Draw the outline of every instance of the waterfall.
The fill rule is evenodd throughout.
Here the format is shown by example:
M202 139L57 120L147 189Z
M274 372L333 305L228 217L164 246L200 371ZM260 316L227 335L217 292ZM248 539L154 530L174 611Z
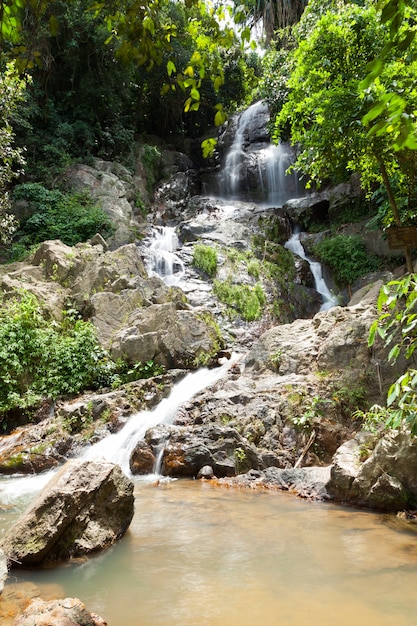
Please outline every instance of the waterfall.
M291 238L286 243L284 247L308 262L315 282L315 288L322 298L323 302L319 311L324 311L338 305L338 298L329 289L323 277L321 264L319 262L311 260L306 254L300 240L300 231L295 231Z
M259 202L264 207L282 206L288 199L299 197L304 193L296 171L290 174L286 173L294 158L291 148L286 144L282 143L275 145L269 142L266 130L266 124L269 114L267 105L261 101L250 106L239 117L233 141L226 155L219 180L220 192L225 199L245 199Z
M266 106L261 100L247 108L239 117L238 124L233 143L227 153L221 176L221 187L226 197L234 197L238 195L241 190L242 167L244 163L245 155L245 147L248 142L247 131L253 123L260 110Z
M277 206L283 206L284 203L291 198L298 198L301 194L301 188L297 172L293 171L290 175L286 173L288 169L293 161L293 155L286 144L280 143L277 145L271 144L259 152L259 168L261 180L261 188L266 194L266 199L263 204L268 207Z
M143 439L148 429L161 424L171 424L180 406L191 399L196 394L224 377L230 368L240 359L240 355L233 354L231 358L223 363L220 367L210 369L204 368L186 375L182 380L175 384L169 396L162 400L152 411L142 411L132 415L120 431L109 435L95 444L87 447L80 453L80 458L84 460L103 459L119 464L127 475L131 474L129 464L130 456L138 441ZM44 486L55 474L56 470L52 470L42 474L30 476L9 476L5 478L0 478L0 501L4 503L12 502L20 497L34 494Z
M141 411L131 416L126 424L119 432L112 434L85 450L81 457L87 460L102 458L120 465L126 474L130 474L129 463L131 454L138 441L143 439L148 429L160 424L171 424L180 406L191 399L196 394L224 377L230 367L236 363L241 356L233 355L230 359L217 368L210 369L204 368L188 374L174 386L169 396L161 401L152 411Z
M175 253L179 243L174 227L160 226L154 229L148 249L148 260L147 267L149 275L157 275L164 281L167 286L178 285L183 277L185 272L184 264Z

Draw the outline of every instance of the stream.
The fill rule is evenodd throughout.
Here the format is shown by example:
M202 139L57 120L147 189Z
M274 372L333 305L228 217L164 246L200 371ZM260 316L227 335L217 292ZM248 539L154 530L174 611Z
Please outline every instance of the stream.
M390 527L388 517L324 503L306 502L286 493L241 491L215 487L210 482L179 480L156 484L135 480L136 512L127 535L110 549L94 557L57 568L34 571L19 571L8 583L3 596L23 594L35 584L43 597L80 597L89 609L105 617L110 626L335 626L350 626L354 624L370 626L410 626L416 623L417 547L415 535L397 531ZM4 626L11 624L6 615L0 615L0 623ZM1 523L6 525L8 514L1 512ZM6 600L0 600L0 611Z
M12 626L17 604L34 595L40 595L45 599L79 597L90 611L98 613L112 626L349 626L356 623L371 626L411 626L417 623L415 590L417 586L417 542L414 534L394 526L394 518L325 503L306 502L284 492L229 489L207 481L169 480L159 475L157 466L154 474L143 478L132 477L135 487L135 514L128 533L111 548L95 556L74 561L56 568L13 571L0 598L0 625ZM179 406L201 390L219 380L240 357L235 355L219 368L194 372L175 385L172 393L153 410L132 415L122 430L85 449L81 456L86 459L102 457L117 463L129 474L129 456L136 443L152 425L171 422ZM185 281L185 264L177 253L178 241L174 228L161 226L155 229L149 245L148 272L162 277L166 284L182 286ZM10 526L34 495L52 477L50 473L37 476L0 478L0 534ZM283 147L266 148L257 154L265 166L260 172L261 184L267 195L266 204L286 198L291 191L282 190L282 172L288 156ZM223 172L229 183L224 193L239 195L239 177L235 175L244 151L244 137L253 111L243 116ZM309 262L324 311L338 303L323 279L320 265L307 257L296 232L285 246ZM275 165L265 164L270 158Z

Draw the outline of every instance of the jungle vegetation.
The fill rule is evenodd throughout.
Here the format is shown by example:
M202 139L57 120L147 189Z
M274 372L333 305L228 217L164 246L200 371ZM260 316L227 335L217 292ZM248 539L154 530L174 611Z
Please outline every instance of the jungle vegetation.
M156 134L179 147L188 146L196 159L210 155L215 148L216 127L221 126L230 114L261 97L269 103L272 114L272 133L275 140L287 139L297 146L298 155L295 167L316 187L346 181L352 173L359 175L363 191L375 206L374 223L381 227L416 225L417 197L416 149L417 82L416 0L241 0L219 6L198 0L115 0L111 2L88 0L5 0L0 3L0 237L3 242L12 240L19 230L10 208L10 194L35 193L54 202L52 212L77 202L91 212L92 206L84 199L68 198L60 187L61 173L73 162L96 157L119 160L129 166L134 160L134 147ZM257 42L252 41L252 24L264 24ZM108 227L96 211L97 221ZM408 251L408 270L413 269ZM77 207L77 220L83 222Z

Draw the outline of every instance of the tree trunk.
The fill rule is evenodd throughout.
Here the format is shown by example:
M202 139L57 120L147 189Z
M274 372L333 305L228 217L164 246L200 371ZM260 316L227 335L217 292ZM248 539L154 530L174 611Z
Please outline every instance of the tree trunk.
M379 164L381 173L383 180L385 186L396 225L401 228L402 224L397 204L395 198L383 160L379 157L377 157ZM408 272L413 274L413 268L412 257L410 248L406 247L404 250Z

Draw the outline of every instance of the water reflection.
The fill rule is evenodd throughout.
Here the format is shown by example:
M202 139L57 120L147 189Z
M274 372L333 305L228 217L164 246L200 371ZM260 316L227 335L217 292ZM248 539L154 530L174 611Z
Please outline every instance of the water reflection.
M55 570L23 573L19 580L31 580L39 586L59 582L62 588L61 595L80 597L89 609L101 614L113 626L252 626L260 624L264 626L350 626L355 623L370 626L409 626L416 623L417 545L415 536L393 530L384 523L384 517L360 511L352 511L326 504L312 504L281 493L258 493L227 490L196 481L172 481L156 487L140 483L136 485L136 513L129 533L116 546L94 558Z

